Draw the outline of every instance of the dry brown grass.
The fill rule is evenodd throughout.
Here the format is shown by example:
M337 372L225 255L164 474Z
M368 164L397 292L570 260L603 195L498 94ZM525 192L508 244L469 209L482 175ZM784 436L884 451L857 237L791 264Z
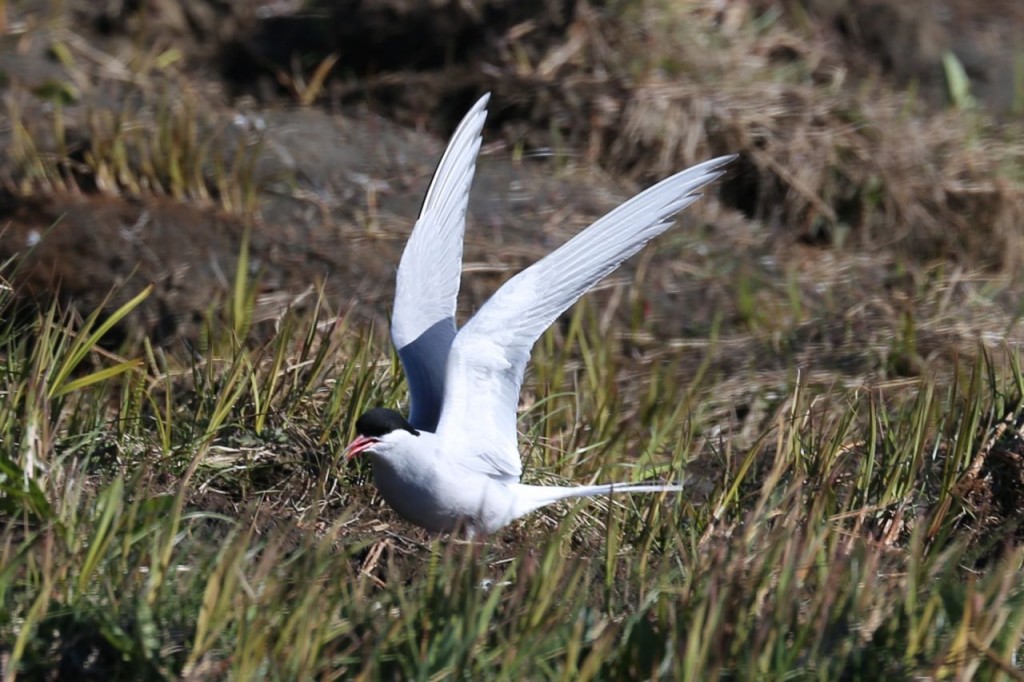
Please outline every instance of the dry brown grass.
M1024 148L1020 126L998 123L980 109L936 109L907 90L895 88L884 80L851 73L839 43L825 31L797 28L783 14L767 20L746 3L639 3L623 16L580 6L564 40L521 52L493 78L498 101L523 101L522 90L528 87L531 96L520 107L528 120L550 122L527 133L529 144L585 148L587 159L649 181L716 152L739 151L744 157L739 170L725 185L722 199L748 216L801 241L839 246L855 245L880 253L894 251L918 261L951 258L972 266L1016 271L1024 258L1020 226L1024 216Z

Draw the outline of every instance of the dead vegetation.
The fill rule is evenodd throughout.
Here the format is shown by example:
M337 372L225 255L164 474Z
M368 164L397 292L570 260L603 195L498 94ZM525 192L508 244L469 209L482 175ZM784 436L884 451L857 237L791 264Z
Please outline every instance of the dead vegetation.
M0 52L4 100L0 259L4 293L25 305L1 332L6 402L0 409L0 517L5 525L0 586L17 621L0 619L0 635L26 638L18 654L28 670L46 670L56 651L69 673L103 675L127 660L133 674L211 678L370 672L382 677L547 670L574 676L643 677L673 663L696 678L804 670L832 677L1011 675L1024 621L1017 590L1022 496L1020 330L1024 180L1020 129L941 77L926 76L949 47L926 21L892 29L922 49L901 61L895 46L875 43L863 2L846 2L837 14L815 2L434 2L427 14L402 1L326 4L193 2L6 6L10 40ZM618 503L554 511L508 531L485 550L434 542L403 525L376 499L364 468L340 468L337 455L360 408L402 402L401 374L383 349L394 266L441 144L467 103L485 89L495 93L467 234L464 316L504 279L641 186L709 155L738 150L742 158L717 192L542 339L524 390L523 449L531 480L574 481L632 473L687 477L689 494L663 508ZM64 308L116 310L132 301L128 332L107 338L52 384L75 335ZM0 640L0 666L15 649ZM902 6L885 15L913 21Z

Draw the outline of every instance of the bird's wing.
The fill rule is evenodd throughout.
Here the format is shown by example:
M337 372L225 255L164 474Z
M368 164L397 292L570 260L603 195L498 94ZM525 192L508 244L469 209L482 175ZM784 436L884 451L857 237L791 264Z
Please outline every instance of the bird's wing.
M463 118L452 137L427 190L419 216L407 243L399 264L391 329L392 340L401 360L410 390L410 423L418 429L434 432L438 421L444 393L445 373L449 349L456 334L455 313L460 281L464 231L469 192L479 151L489 95L484 95Z
M710 160L665 179L607 214L554 252L507 281L459 331L449 353L443 408L436 433L446 445L446 452L473 469L504 480L518 480L523 469L517 446L517 409L521 384L533 344L548 326L589 289L675 222L675 214L702 196L697 191L723 174L722 168L735 157L727 156Z

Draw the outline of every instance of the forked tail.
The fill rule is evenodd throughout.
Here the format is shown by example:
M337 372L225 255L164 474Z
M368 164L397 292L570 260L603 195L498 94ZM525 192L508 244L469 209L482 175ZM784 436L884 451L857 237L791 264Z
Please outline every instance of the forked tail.
M578 497L590 497L623 493L641 493L682 492L683 484L644 484L612 483L584 486L540 486L517 484L511 486L516 497L515 518L520 517L537 509L561 500Z

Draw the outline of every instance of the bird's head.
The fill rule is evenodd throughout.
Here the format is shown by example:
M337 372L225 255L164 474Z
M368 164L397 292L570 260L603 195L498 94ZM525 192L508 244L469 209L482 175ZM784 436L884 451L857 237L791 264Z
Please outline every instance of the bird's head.
M386 459L396 448L400 448L409 438L421 435L405 418L396 411L385 408L373 408L362 415L356 422L357 437L345 448L344 456L347 461L365 451Z

